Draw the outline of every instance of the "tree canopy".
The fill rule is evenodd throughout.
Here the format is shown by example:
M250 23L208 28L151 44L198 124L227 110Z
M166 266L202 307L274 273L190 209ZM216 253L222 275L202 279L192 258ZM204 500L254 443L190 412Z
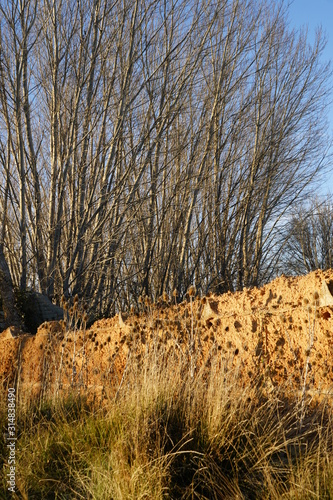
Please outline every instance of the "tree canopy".
M306 32L291 30L283 3L257 0L170 0L112 0L3 0L0 5L0 243L14 283L22 288L31 287L59 301L62 294L79 294L96 314L109 314L135 304L143 292L154 298L177 289L180 299L191 283L204 292L211 288L219 292L260 284L275 275L282 248L277 235L281 222L290 212L291 207L311 190L312 183L328 163L326 116L331 70L320 58L326 42L319 31L313 46L308 43Z

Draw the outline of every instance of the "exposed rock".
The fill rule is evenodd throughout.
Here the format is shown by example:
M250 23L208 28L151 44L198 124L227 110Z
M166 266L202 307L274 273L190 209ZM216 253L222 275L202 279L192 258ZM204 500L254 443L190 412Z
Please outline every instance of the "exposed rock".
M30 333L35 334L39 326L46 322L63 320L63 309L53 304L48 298L48 297L40 293L32 291L20 292L22 291L16 291L16 300L18 308L24 319L24 323L25 327ZM0 310L0 332L6 328L6 324L3 311Z
M191 303L186 302L166 308L150 306L148 311L127 317L121 313L113 318L96 321L87 332L63 332L59 322L45 323L39 327L37 336L26 337L23 343L7 331L5 337L0 336L0 351L3 362L0 366L0 379L8 380L19 358L20 387L24 389L24 394L39 392L48 388L54 391L61 371L61 387L70 387L72 380L72 362L75 344L76 375L80 384L93 390L120 385L130 352L132 359L140 359L150 345L162 352L165 360L169 352L181 352L184 360L195 353L195 363L209 367L214 352L215 369L221 370L221 384L225 378L226 371L237 375L240 384L265 384L268 388L280 387L298 394L306 384L307 394L314 398L327 397L329 402L333 403L333 305L331 301L332 294L333 270L317 271L302 277L280 277L260 289L254 288L238 292L193 299ZM42 314L63 314L48 305L42 308Z
M24 318L24 322L26 327L29 332L35 334L39 326L45 322L63 320L63 309L53 304L48 297L40 293L33 291L28 291L24 292L18 291L16 295L18 306L22 313Z

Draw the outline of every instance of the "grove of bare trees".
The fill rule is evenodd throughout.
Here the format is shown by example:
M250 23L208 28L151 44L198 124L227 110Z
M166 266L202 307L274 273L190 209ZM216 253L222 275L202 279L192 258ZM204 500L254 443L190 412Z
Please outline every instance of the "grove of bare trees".
M333 267L333 207L332 198L328 196L323 200L317 197L310 198L307 202L295 207L288 225L286 244L284 252L283 264L285 268L289 273L298 275L303 274L319 269L325 270Z
M0 246L16 287L34 288L59 302L61 295L79 294L96 315L107 315L136 303L143 292L153 298L176 289L181 299L191 283L205 293L209 288L221 292L260 284L275 275L282 249L277 233L290 208L310 191L312 183L328 163L328 139L325 119L330 81L330 67L321 61L325 41L320 32L311 46L304 31L291 31L282 2L259 0L1 0L0 15Z

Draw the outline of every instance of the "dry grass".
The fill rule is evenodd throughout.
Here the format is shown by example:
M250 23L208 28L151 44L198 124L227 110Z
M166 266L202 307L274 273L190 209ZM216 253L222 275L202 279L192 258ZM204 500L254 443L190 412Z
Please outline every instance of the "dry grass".
M144 332L133 331L127 336L128 352L125 370L120 379L112 379L110 366L107 373L101 397L88 399L82 396L82 386L75 384L77 359L71 357L66 378L73 382L67 394L44 390L43 398L36 404L19 406L17 418L17 498L38 499L165 499L328 499L333 498L333 419L330 408L324 404L309 407L305 395L286 396L279 388L268 390L265 384L242 385L238 372L226 359L221 367L221 354L214 340L205 366L200 365L200 328L193 313L178 319L185 326L182 344L167 331L167 324L154 324L147 301L151 338L147 343ZM14 498L6 490L6 447L1 441L0 450L1 471L0 498ZM59 383L64 369L64 349L56 378ZM0 413L1 423L5 426L6 410L3 402ZM82 350L83 356L89 364L88 351ZM81 343L74 355L79 357Z

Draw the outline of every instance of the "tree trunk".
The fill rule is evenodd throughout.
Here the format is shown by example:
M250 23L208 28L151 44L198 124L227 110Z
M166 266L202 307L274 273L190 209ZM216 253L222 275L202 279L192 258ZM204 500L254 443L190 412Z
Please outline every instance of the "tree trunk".
M24 329L24 325L21 317L18 311L15 303L15 299L13 285L9 268L4 255L2 246L0 244L0 295L2 299L2 305L6 326L15 326Z

